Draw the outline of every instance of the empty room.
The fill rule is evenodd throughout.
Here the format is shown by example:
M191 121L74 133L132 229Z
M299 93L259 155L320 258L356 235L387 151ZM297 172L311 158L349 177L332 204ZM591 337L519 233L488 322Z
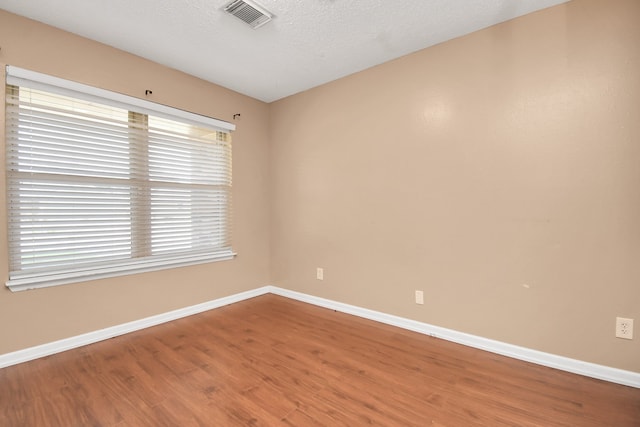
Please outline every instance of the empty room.
M640 0L404 0L400 1L292 0L0 0L0 141L2 157L0 226L0 385L0 426L545 426L640 427L640 336L633 323L640 318Z

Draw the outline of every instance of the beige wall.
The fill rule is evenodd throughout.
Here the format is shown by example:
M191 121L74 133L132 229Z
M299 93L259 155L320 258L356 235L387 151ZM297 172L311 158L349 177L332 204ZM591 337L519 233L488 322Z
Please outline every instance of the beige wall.
M274 103L270 108L272 193L272 282L287 288L571 358L640 372L640 0L574 0L431 48ZM632 342L614 338L615 316L636 318L636 338ZM424 290L425 305L414 304L414 290ZM325 267L325 281L315 280L315 267Z
M214 85L92 41L0 11L0 65L10 64L143 98L145 89L152 89L154 101L230 121L234 113L242 113L233 136L233 158L234 248L239 254L235 260L36 290L13 293L0 286L0 354L165 312L269 284L268 157L268 105ZM6 230L3 226L0 232L0 282L8 278L6 257L7 245ZM0 182L1 199L5 201L4 182ZM5 211L2 207L0 223L5 224ZM0 132L0 145L4 146L4 132ZM0 98L0 105L4 106L4 89Z

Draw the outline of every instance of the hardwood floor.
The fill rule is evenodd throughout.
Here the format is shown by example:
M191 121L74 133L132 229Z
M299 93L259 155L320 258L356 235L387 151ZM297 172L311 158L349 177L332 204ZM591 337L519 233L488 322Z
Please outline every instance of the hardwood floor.
M530 364L273 295L263 296L88 346L0 370L0 426L351 426L571 426L640 426L640 390Z

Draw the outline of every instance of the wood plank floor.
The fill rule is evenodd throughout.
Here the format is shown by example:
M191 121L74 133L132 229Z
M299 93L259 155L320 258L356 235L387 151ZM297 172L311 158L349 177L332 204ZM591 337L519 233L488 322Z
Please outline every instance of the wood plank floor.
M263 296L88 346L0 370L0 426L353 426L571 426L640 426L640 389L630 388L530 364L272 295Z

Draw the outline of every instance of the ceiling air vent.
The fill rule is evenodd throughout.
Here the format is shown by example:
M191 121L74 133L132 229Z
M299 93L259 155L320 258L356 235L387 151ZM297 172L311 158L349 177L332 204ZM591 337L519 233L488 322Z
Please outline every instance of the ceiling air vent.
M253 28L256 29L270 21L273 17L273 15L260 6L253 2L246 0L233 0L223 7L224 11L236 17L249 25Z

